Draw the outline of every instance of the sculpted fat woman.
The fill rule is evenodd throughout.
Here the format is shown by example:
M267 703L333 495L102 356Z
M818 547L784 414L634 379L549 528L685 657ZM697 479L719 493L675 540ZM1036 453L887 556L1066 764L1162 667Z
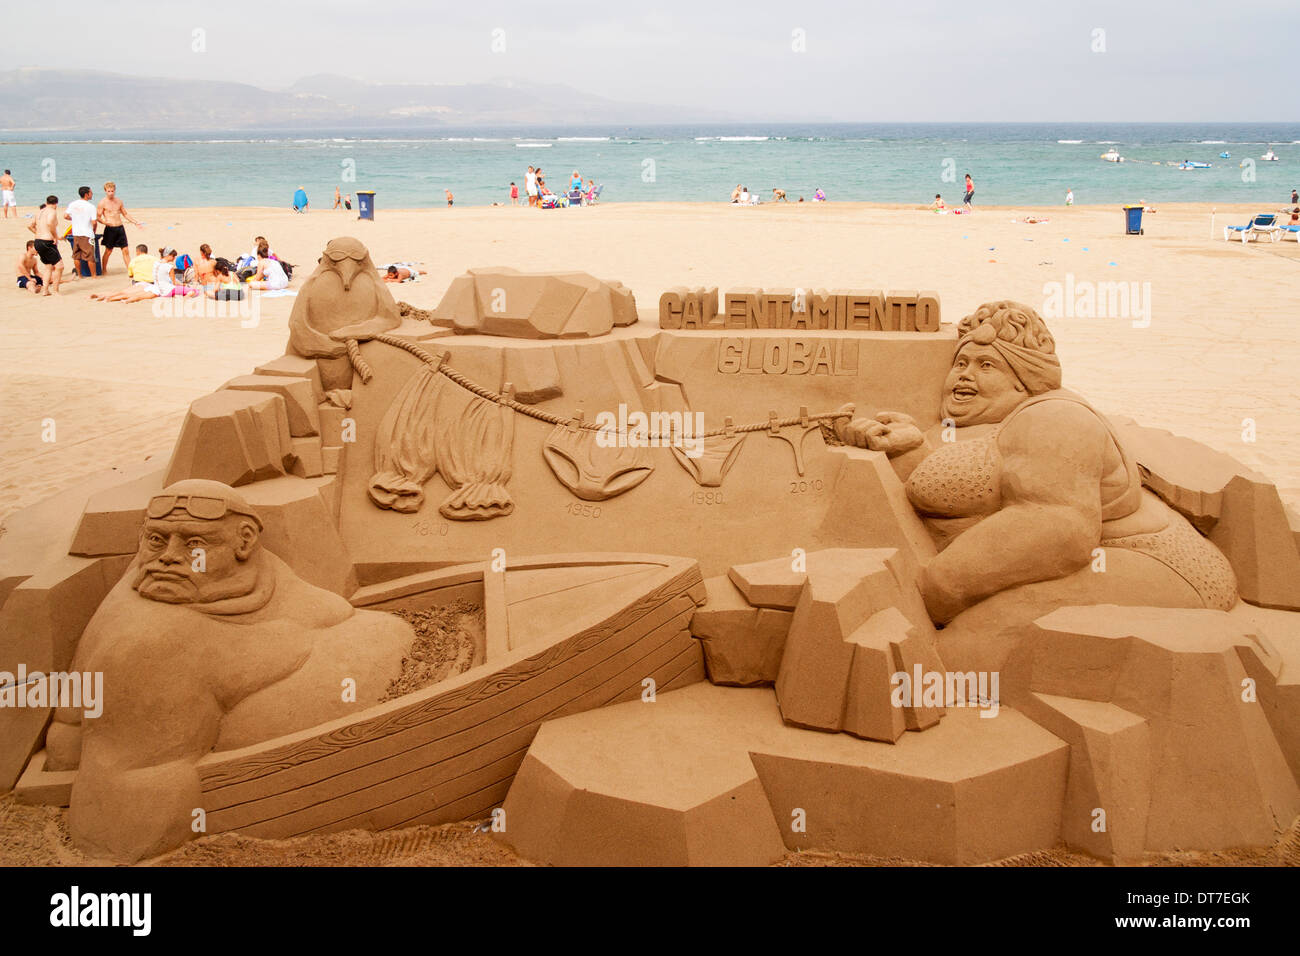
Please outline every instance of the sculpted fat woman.
M986 304L960 322L958 347L941 396L941 423L924 435L909 415L887 411L840 426L839 437L846 443L886 452L940 551L921 571L919 586L933 620L969 634L945 633L945 646L976 639L996 625L1023 622L1065 604L1111 604L1229 609L1236 601L1236 581L1225 557L1183 518L1142 487L1140 472L1105 419L1080 397L1061 388L1061 371L1053 340L1041 318L1028 306L1006 301Z

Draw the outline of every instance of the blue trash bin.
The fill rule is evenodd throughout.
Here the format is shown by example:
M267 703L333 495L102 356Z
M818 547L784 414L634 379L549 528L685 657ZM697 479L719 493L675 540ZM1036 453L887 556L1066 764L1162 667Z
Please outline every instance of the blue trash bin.
M1143 235L1142 222L1142 218L1144 210L1144 205L1125 205L1123 208L1126 215L1126 235Z
M370 190L358 190L356 194L358 203L359 215L359 219L373 221L375 211L374 200L375 192Z

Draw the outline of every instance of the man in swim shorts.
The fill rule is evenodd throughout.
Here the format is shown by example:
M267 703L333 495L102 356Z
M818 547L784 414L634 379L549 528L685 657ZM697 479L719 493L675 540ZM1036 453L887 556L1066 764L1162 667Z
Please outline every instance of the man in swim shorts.
M121 249L124 266L129 268L130 260L129 245L123 219L140 228L140 223L129 214L121 200L117 197L115 182L109 181L104 184L105 196L98 205L97 214L97 222L104 226L102 242L103 250L101 266L101 275L106 275L110 257L114 249Z
M35 249L35 240L28 240L16 263L17 284L20 289L24 289L34 293L40 292L43 282L38 272L38 259Z
M3 174L0 178L0 206L3 206L3 214L5 219L9 218L10 210L13 210L15 218L17 218L17 208L14 194L15 184L9 169L5 169Z
M58 196L50 195L27 228L35 234L34 249L44 269L43 281L44 289L43 295L47 296L59 290L64 267L61 255L57 246L58 208Z

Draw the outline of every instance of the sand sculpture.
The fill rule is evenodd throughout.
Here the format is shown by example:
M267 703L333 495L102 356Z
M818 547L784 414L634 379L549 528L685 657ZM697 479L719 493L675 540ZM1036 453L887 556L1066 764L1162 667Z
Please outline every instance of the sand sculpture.
M71 796L70 826L75 843L94 854L130 862L171 847L194 834L192 811L202 807L196 762L210 752L233 750L341 717L381 698L413 636L409 626L393 616L353 608L346 600L302 580L258 541L263 527L256 510L231 487L204 479L188 479L169 486L150 500L135 559L88 623L74 658L73 671L104 674L103 717L86 721L76 708L60 708L47 737L48 768L78 770Z
M792 848L828 848L966 864L1064 844L1108 860L1138 860L1147 850L1267 844L1300 813L1300 551L1274 486L1220 453L1125 420L1109 420L1063 386L1050 332L1029 307L990 302L955 325L940 325L937 295L840 292L810 297L824 322L811 323L784 292L672 289L642 322L615 282L478 269L455 281L433 323L399 316L382 288L359 280L369 257L356 240L334 240L295 308L288 353L194 402L166 468L105 477L10 519L0 558L0 704L19 670L104 672L105 713L91 719L63 700L0 708L0 782L26 800L69 805L76 844L108 858L136 859L192 837L196 809L207 829L263 836L492 818L495 834L528 858L545 863L768 863ZM432 685L384 693L410 648L411 630L394 615L458 604L483 612L472 655ZM162 522L221 526L206 578L149 572ZM340 700L341 669L359 682L355 703ZM488 311L493 288L506 289L506 311Z
M344 237L331 240L327 245L316 269L304 284L297 297L290 318L290 350L296 355L318 359L322 384L326 391L351 390L352 368L347 341L365 333L389 331L400 324L397 305L379 277L366 247L356 239Z
M461 334L480 333L512 337L545 339L601 336L609 333L612 328L630 325L637 321L635 299L622 283L599 280L583 272L530 274L506 267L471 268L464 276L454 279L438 306L429 317L433 324L448 327Z

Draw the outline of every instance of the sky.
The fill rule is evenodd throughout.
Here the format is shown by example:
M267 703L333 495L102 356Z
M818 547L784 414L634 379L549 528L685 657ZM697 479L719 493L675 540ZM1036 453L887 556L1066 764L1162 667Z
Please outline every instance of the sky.
M564 84L622 102L693 107L743 120L890 121L1296 121L1300 116L1296 97L1300 0L1183 0L1177 4L1154 0L885 0L710 2L706 0L566 0L562 3L460 2L321 0L230 5L191 2L52 0L5 6L8 37L52 37L49 42L0 43L0 70L23 66L93 69L152 76L234 80L277 89L314 73L334 73L374 82L461 83L500 80Z

